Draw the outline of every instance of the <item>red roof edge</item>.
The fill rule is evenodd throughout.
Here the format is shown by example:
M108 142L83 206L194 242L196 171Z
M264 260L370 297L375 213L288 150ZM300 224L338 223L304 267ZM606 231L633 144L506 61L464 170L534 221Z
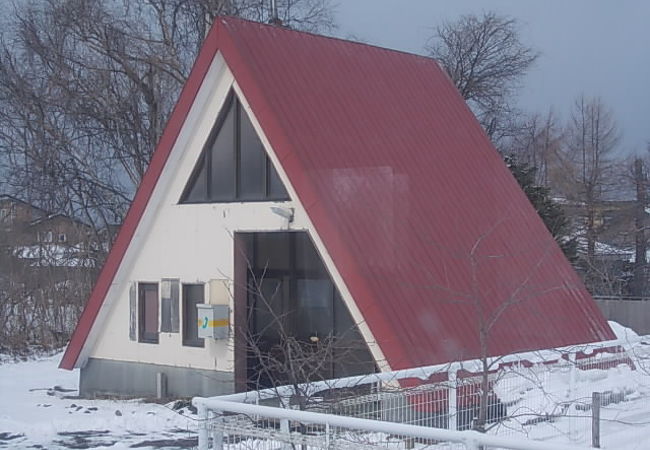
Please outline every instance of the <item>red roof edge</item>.
M71 370L76 367L81 352L126 252L130 244L170 153L178 137L218 48L219 21L215 21L200 51L196 61L183 88L153 155L149 166L143 178L125 218L124 222L112 247L60 363L59 368Z

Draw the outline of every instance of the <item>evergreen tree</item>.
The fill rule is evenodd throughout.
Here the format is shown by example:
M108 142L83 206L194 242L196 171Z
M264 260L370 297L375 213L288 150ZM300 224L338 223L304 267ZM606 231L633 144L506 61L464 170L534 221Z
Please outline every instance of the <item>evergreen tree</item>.
M509 156L504 159L515 178L537 212L544 222L547 228L563 251L568 260L573 263L577 258L577 239L571 236L571 230L569 221L560 205L552 199L550 192L550 188L543 186L536 185L535 180L535 176L537 168L524 163L518 162L513 156Z

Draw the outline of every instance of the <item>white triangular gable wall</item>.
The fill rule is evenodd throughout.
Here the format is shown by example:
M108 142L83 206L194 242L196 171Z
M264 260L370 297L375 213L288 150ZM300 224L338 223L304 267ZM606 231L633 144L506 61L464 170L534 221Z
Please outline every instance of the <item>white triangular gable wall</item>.
M388 371L388 365L372 334L304 209L242 92L219 52L213 61L172 150L96 320L77 362L77 367L83 366L88 357L96 358L227 371L234 371L234 347L232 339L221 341L206 340L205 348L182 347L182 333L159 333L159 344L147 344L129 340L129 287L132 282L159 282L164 278L179 278L182 283L205 282L205 299L209 299L209 281L216 279L233 280L233 234L238 231L307 230L310 235L380 368ZM235 90L292 200L288 202L177 204L180 198L217 116L231 88ZM293 224L271 211L271 206L295 209Z

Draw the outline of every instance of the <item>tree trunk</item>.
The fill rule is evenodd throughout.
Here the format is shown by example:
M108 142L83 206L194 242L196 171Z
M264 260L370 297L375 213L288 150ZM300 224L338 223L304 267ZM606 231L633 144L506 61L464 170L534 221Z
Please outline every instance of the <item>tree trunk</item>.
M588 192L586 202L586 228L587 262L590 269L593 269L595 261L596 239L595 220L596 210L592 194Z
M646 275L646 268L647 262L646 258L647 246L647 240L645 232L646 182L642 159L636 159L634 162L634 180L636 188L635 217L635 252L634 275L632 287L632 295L641 297L645 295Z

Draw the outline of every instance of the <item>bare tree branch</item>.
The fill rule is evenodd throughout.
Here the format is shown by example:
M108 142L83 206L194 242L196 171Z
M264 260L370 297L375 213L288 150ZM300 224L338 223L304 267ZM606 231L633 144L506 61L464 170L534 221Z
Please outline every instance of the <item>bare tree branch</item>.
M522 43L518 26L515 19L498 15L492 11L479 15L466 15L453 22L445 22L436 29L435 34L424 47L427 53L438 60L476 115L495 144L503 137L510 135L517 126L512 101L524 77L539 56L533 49Z

